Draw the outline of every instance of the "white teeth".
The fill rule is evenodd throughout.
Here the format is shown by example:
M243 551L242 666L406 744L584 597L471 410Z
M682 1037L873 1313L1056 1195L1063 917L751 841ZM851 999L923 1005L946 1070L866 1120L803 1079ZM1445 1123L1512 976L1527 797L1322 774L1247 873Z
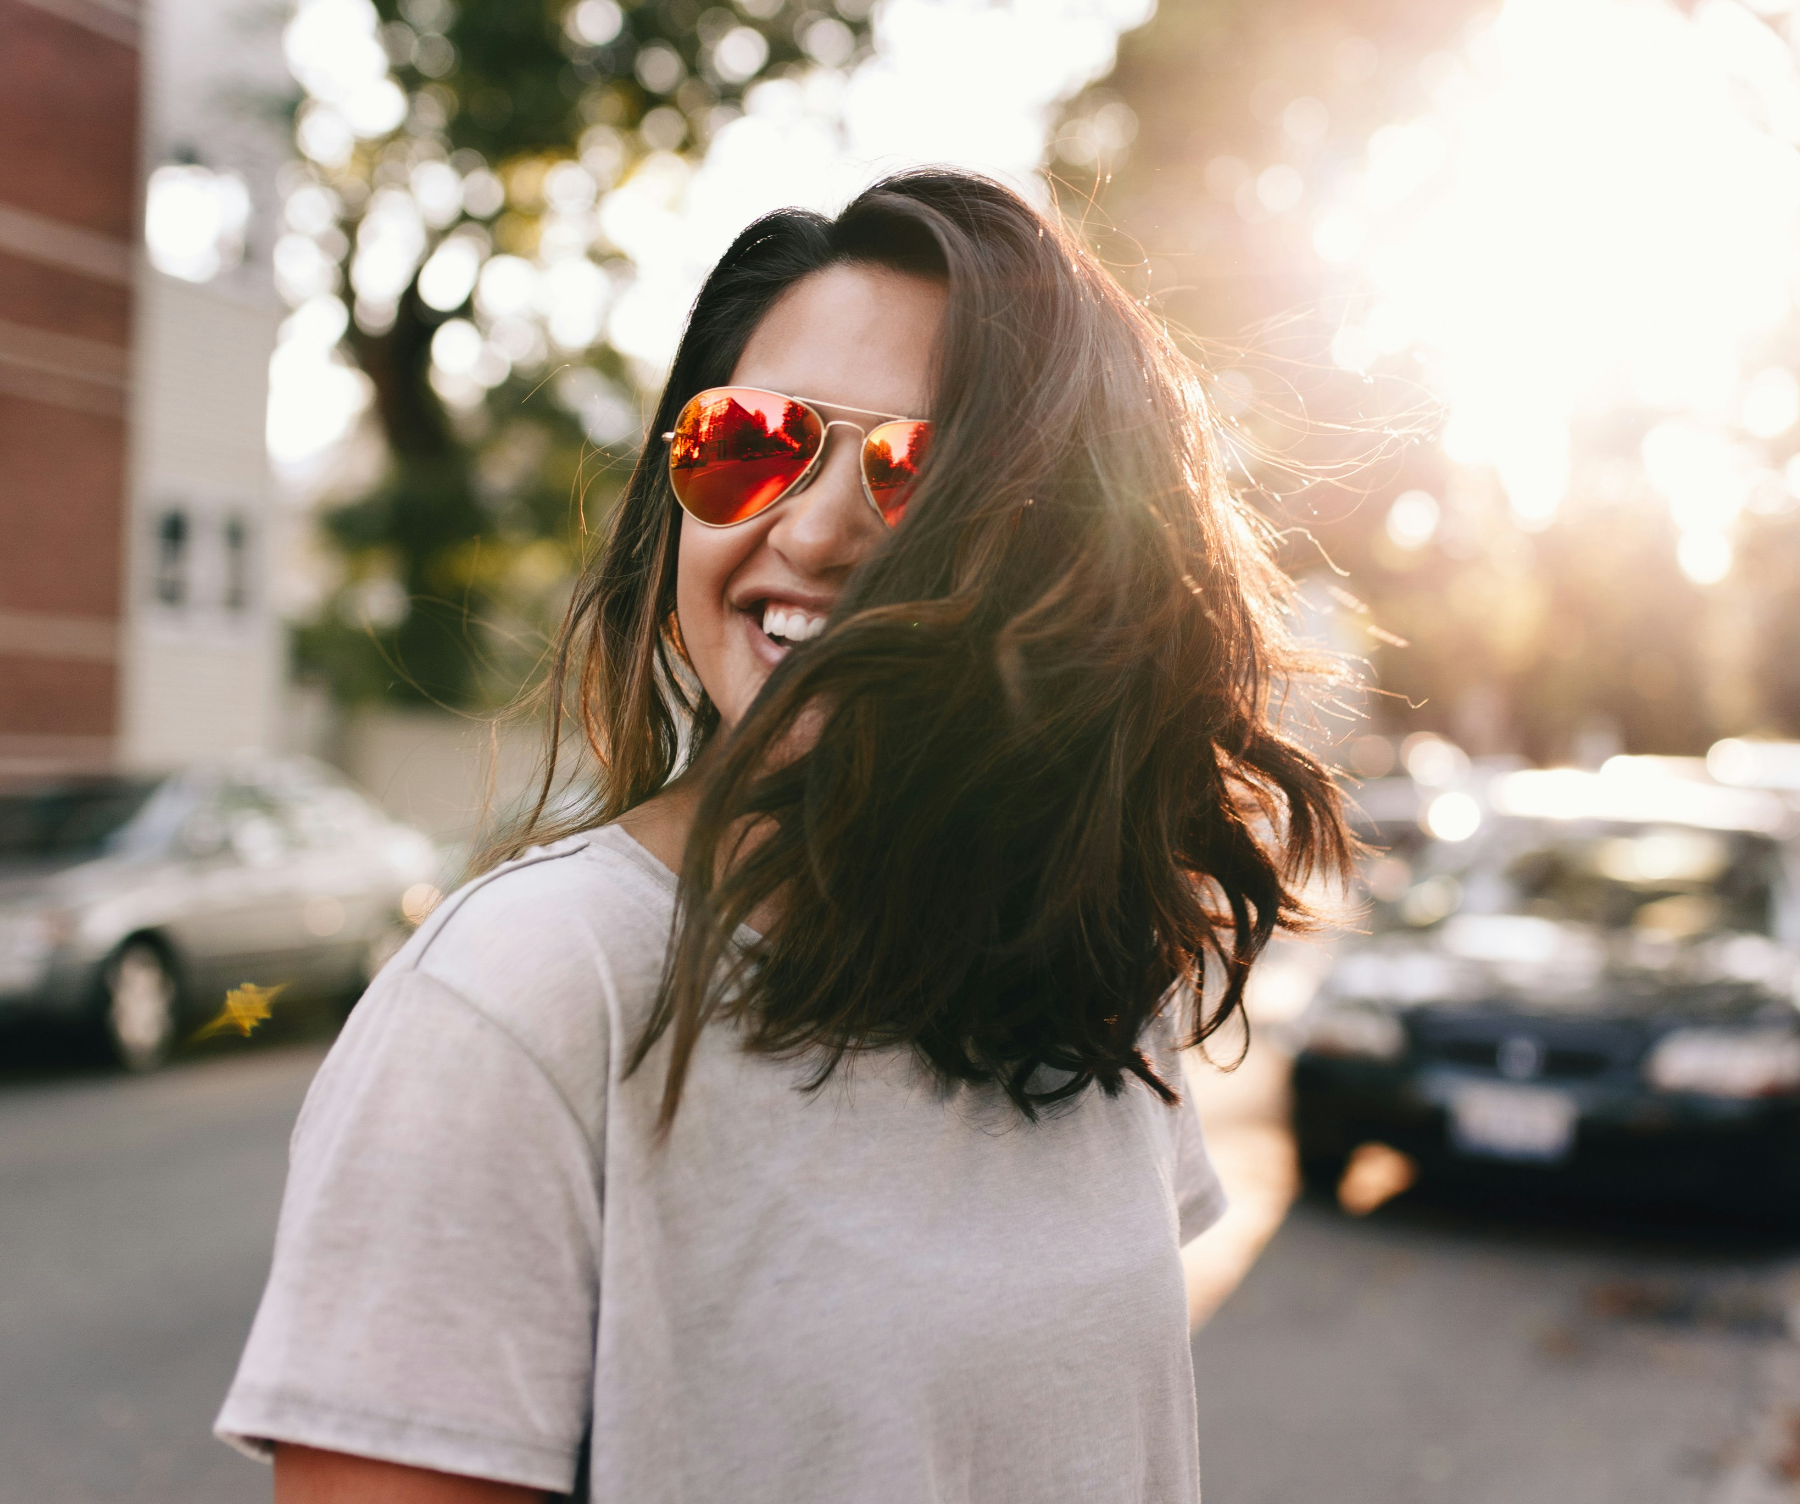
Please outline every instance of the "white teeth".
M787 611L769 603L765 608L762 629L766 635L793 643L810 640L820 635L824 629L825 617L811 617L799 610Z

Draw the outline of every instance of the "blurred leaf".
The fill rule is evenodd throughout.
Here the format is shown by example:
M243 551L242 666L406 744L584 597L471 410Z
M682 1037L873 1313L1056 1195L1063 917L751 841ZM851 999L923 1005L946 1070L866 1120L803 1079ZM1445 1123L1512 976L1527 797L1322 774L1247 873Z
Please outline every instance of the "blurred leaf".
M232 1031L247 1039L256 1027L271 1016L273 1001L287 988L286 982L269 988L246 982L226 993L222 1011L193 1035L196 1042Z

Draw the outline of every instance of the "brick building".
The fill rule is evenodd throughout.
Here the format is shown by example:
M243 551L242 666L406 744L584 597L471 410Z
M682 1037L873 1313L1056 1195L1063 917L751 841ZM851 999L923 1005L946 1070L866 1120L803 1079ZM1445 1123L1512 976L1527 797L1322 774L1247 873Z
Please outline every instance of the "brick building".
M118 756L127 499L130 473L130 378L140 173L141 70L136 7L127 0L0 0L0 238L0 769L105 766Z
M0 0L0 381L0 775L123 766L163 766L279 740L280 639L265 585L272 498L264 438L268 358L280 313L266 269L280 133L229 103L252 81L267 93L282 79L272 26L259 37L229 0ZM260 242L246 262L198 285L152 269L141 250L144 182L152 167L175 160L216 162L249 179Z

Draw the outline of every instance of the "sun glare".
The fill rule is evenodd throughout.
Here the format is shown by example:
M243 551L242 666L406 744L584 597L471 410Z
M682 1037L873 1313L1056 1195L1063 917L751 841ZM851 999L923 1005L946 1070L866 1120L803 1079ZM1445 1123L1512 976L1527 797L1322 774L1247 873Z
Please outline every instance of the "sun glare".
M637 132L649 150L636 158L615 128L596 123L581 136L578 160L560 161L529 181L545 207L533 255L496 254L488 222L520 191L489 168L422 156L405 176L384 178L352 226L346 204L322 181L307 181L288 194L274 257L277 286L294 311L272 368L269 438L272 457L295 474L324 463L366 410L370 386L336 348L351 309L363 330L386 330L413 278L427 307L454 314L473 296L473 317L445 322L432 344L432 385L453 408L471 409L511 373L534 375L606 339L648 387L660 382L703 274L747 222L783 204L833 209L886 169L935 160L991 170L1044 197L1041 169L1058 105L1112 69L1119 34L1148 20L1155 0L885 0L875 15L873 54L859 57L853 33L839 19L809 11L798 24L808 63L755 83L699 157L677 151L689 129L678 109L652 109ZM306 93L296 118L296 145L326 178L399 126L409 105L390 73L372 0L299 0L283 35L289 68ZM555 384L596 443L617 443L637 428L628 395L593 371ZM1103 149L1122 146L1136 130L1132 111L1117 101L1078 124L1082 139L1053 143L1059 155L1098 173ZM722 78L755 77L768 57L765 38L742 25L719 40L712 58ZM565 10L564 29L584 46L617 36L625 13L613 0L581 0ZM644 47L635 60L640 83L678 82L682 64L671 48ZM747 0L745 14L773 16L780 0ZM338 265L349 249L347 288Z
M1335 358L1354 369L1412 348L1450 408L1443 444L1454 461L1494 466L1520 524L1538 528L1552 521L1571 483L1571 430L1588 416L1629 407L1663 415L1643 453L1648 481L1665 497L1684 542L1680 562L1697 581L1720 579L1729 567L1731 526L1765 457L1755 443L1786 431L1800 415L1800 390L1786 372L1745 372L1746 355L1788 316L1800 211L1800 80L1792 50L1770 26L1733 0L1702 0L1687 15L1665 0L1509 0L1454 59L1434 59L1432 111L1376 133L1361 171L1316 218L1314 242L1324 261L1354 261L1375 296L1364 317L1340 331Z

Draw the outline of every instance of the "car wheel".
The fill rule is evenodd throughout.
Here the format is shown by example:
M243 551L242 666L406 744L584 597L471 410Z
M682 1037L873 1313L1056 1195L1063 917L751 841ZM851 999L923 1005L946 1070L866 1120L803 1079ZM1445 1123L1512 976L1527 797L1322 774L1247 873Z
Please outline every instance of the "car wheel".
M128 942L113 958L104 972L102 1021L106 1043L114 1060L128 1071L139 1072L154 1070L166 1061L173 1046L178 1025L177 984L166 957L158 947L146 940Z

